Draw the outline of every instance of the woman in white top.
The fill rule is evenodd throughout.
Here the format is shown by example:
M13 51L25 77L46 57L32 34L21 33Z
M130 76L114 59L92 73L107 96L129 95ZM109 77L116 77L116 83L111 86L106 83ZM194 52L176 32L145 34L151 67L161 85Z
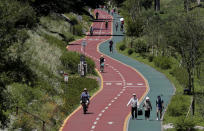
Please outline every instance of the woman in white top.
M127 108L130 103L131 105L131 109L132 119L135 119L133 118L137 119L137 108L139 105L139 103L135 93L133 93L133 96L129 101L127 105Z

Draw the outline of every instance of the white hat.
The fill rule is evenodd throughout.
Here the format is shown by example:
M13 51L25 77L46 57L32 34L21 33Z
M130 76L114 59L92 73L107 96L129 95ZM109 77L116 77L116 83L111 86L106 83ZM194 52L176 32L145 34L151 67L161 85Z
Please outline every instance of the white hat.
M133 96L136 96L135 92L134 94L133 92Z
M124 21L124 18L120 18L120 21Z
M149 97L147 95L146 100L149 100Z

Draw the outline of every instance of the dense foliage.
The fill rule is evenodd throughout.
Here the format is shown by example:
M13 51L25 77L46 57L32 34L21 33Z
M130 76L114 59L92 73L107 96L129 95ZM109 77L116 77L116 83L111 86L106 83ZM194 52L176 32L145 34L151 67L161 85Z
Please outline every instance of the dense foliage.
M47 130L58 130L63 119L76 107L78 100L77 100L83 87L76 84L78 82L91 87L85 87L94 90L98 86L95 80L86 78L81 79L76 77L69 79L73 82L68 83L70 87L74 85L81 89L73 97L75 101L66 104L63 100L77 90L77 88L73 88L73 92L66 92L66 86L63 80L63 76L60 71L76 75L77 77L77 66L80 61L74 62L73 55L79 58L79 54L67 53L66 47L70 41L74 40L76 36L81 37L86 29L88 29L92 18L88 8L95 8L99 4L103 4L105 1L97 0L88 0L84 1L80 0L76 1L72 0L56 0L52 1L44 0L1 0L0 3L0 128L9 127L13 129L22 128L26 130L31 130L35 128L41 130L42 120L46 122ZM96 72L94 70L95 66L94 62L88 58L86 58L88 63L88 73L93 75ZM73 27L60 15L64 13L70 14L68 17L75 22ZM83 14L82 17L87 19L80 21L78 19L78 14ZM67 55L68 60L60 59ZM68 67L65 63L70 63ZM74 64L75 69L71 66ZM75 12L76 14L69 12ZM19 110L17 112L17 106Z
M203 24L204 20L204 10L202 1L190 0L153 0L155 1L147 0L125 0L122 5L121 9L121 13L125 20L125 32L126 36L124 41L120 44L119 49L125 54L130 55L136 59L149 64L160 71L164 73L173 81L176 86L176 94L178 95L173 96L171 103L168 107L167 114L164 118L164 123L169 122L167 123L173 122L176 126L176 130L185 130L192 129L196 122L197 125L204 124L201 116L203 113L203 93L204 85L203 87L204 73L204 28ZM191 110L194 116L193 122L182 118L187 115L187 108L192 106ZM184 96L184 90L190 92L187 94L194 94L191 96ZM193 102L189 101L189 98L192 98ZM131 53L132 48L135 52ZM175 123L175 121L178 117L178 121ZM195 106L192 105L196 102Z

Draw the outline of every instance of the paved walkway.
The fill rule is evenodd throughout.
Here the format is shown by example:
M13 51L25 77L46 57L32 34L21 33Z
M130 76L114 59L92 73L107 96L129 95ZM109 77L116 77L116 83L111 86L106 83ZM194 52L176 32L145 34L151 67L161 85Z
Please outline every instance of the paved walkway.
M147 80L149 84L150 90L148 94L148 96L149 96L153 106L153 109L151 113L151 117L149 121L145 121L144 116L140 116L139 119L140 120L131 120L129 117L128 124L128 128L127 126L128 131L160 131L161 129L161 121L156 121L156 97L159 95L161 95L165 103L165 109L166 109L168 102L169 104L170 99L174 92L174 88L173 86L167 78L161 73L157 71L153 68L149 66L139 62L133 59L118 53L117 52L115 48L114 49L114 53L112 54L108 52L108 48L106 45L109 43L104 43L100 45L100 50L101 52L106 54L113 58L118 60L138 70ZM123 39L123 36L119 36L124 34L123 33L119 31L116 32L115 28L113 29L114 33L112 34L116 35L112 38L114 42L115 44ZM120 16L119 16L115 14L114 17L114 23L120 19Z
M66 131L123 131L124 125L125 120L130 111L130 107L126 107L127 103L132 96L132 93L136 93L140 99L147 91L148 87L147 89L148 84L145 80L142 75L141 75L132 68L125 65L120 62L113 59L109 57L105 56L106 61L105 73L101 73L102 77L102 90L93 97L92 97L90 106L88 112L89 114L84 115L82 111L81 107L79 108L67 118L61 130ZM99 59L101 54L98 50L98 46L105 41L111 39L112 29L112 17L104 11L98 10L100 15L99 16L100 19L109 19L109 26L107 30L105 28L105 22L101 20L93 23L94 31L95 36L88 36L85 38L88 44L85 51L85 55L91 58L95 61L97 70L99 67ZM70 45L68 49L72 51L83 52L81 45L83 39L74 42Z
M93 33L97 36L88 36L85 38L88 44L85 51L85 55L91 58L95 61L97 70L99 67L99 60L101 53L105 55L106 62L105 73L101 73L102 83L102 89L91 99L91 103L89 109L89 114L84 115L80 107L69 116L65 121L61 130L66 131L124 131L127 129L130 131L147 131L149 130L154 131L159 131L161 128L160 122L155 120L155 107L153 106L152 120L147 122L143 120L143 117L139 118L142 120L127 120L130 112L130 107L126 107L127 103L132 96L132 93L136 93L138 98L141 100L146 95L149 90L149 84L151 88L149 94L150 98L154 106L155 99L157 95L162 94L164 95L163 98L165 102L169 100L172 93L173 93L173 89L169 81L160 73L156 71L150 67L136 61L130 58L117 53L114 48L114 53L110 53L108 47L109 39L113 39L114 43L121 41L123 37L121 32L116 32L113 26L109 22L109 26L108 30L105 29L105 25L104 21L93 22L94 29L96 29ZM69 46L69 50L83 53L81 46L83 39L74 42ZM100 19L109 19L109 21L112 21L112 17L104 11L98 10L100 15L99 16ZM114 22L119 20L119 16L115 15ZM105 36L113 34L112 33L120 36ZM139 70L143 75L136 71ZM145 75L146 79L143 77ZM147 79L149 83L145 80Z

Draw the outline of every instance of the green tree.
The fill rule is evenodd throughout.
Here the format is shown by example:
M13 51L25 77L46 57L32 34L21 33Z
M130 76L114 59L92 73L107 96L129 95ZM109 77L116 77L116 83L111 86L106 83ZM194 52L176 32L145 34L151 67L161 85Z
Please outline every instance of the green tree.
M195 67L199 65L201 63L200 61L202 57L203 51L201 50L204 43L204 27L201 21L196 17L192 14L185 14L187 15L179 16L177 19L171 26L171 31L172 36L169 37L168 40L170 43L181 56L182 62L182 66L187 70L188 74L188 87L190 90L190 91L194 92L194 83Z
M7 112L10 108L10 103L9 96L10 95L3 91L5 91L6 85L10 84L13 80L16 81L22 81L22 75L26 68L25 69L23 65L19 58L19 54L22 50L22 45L28 37L27 36L26 29L34 27L37 20L35 16L35 13L33 9L27 3L23 3L15 0L1 0L0 3L0 37L0 70L0 121L0 125L3 129L6 126L9 121L8 114ZM16 47L14 52L15 52L13 56L10 55L10 49L12 46ZM22 66L21 70L16 69L20 66Z

